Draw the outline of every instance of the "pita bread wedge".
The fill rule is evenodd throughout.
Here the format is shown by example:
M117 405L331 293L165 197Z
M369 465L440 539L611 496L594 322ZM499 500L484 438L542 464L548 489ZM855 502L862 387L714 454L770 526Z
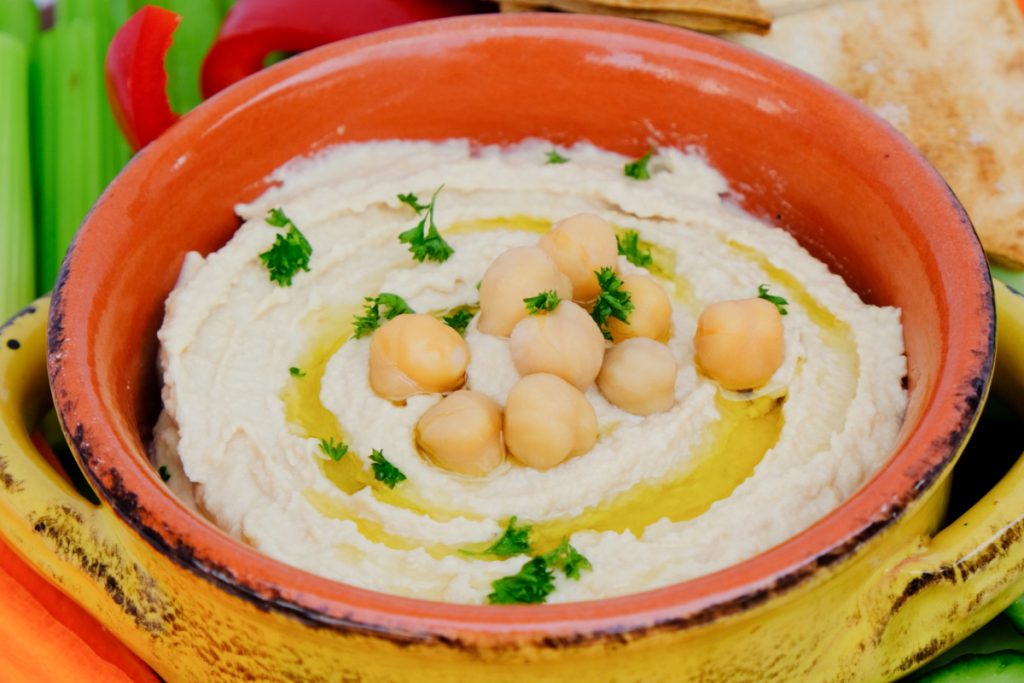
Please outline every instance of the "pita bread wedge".
M1018 268L1024 267L1024 17L1014 0L853 0L776 20L768 37L732 36L737 41L813 73L868 104L917 145L944 176L968 210L988 254L995 263Z
M755 0L500 0L501 11L512 12L551 9L569 12L612 15L659 22L709 33L738 32L765 33L771 25L771 15Z

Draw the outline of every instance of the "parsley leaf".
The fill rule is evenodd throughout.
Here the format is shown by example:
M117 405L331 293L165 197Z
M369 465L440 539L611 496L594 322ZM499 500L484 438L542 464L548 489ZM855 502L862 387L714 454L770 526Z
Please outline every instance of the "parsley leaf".
M562 164L566 163L570 161L569 159L563 156L556 150L551 150L546 153L547 159L546 164L551 165L558 164Z
M775 305L780 315L788 315L788 310L785 308L790 304L785 298L770 294L768 290L768 285L763 284L758 287L758 298L766 300Z
M493 555L504 558L516 555L529 553L532 548L529 537L532 529L531 525L516 526L517 516L511 516L501 537L485 550L478 552L461 550L464 555Z
M651 178L648 168L648 164L653 154L654 150L650 149L647 153L638 159L624 165L624 175L637 180L647 180Z
M158 472L161 478L162 482L166 483L171 479L171 475L167 467L162 465L158 468Z
M560 304L560 298L556 290L548 290L532 297L528 297L523 299L529 314L532 315L545 311L553 311Z
M450 327L456 330L460 334L464 335L467 327L475 314L473 311L467 308L460 308L455 310L448 315L442 317L443 322Z
M420 205L417 195L411 192L404 194L398 194L397 197L399 201L409 206L418 214L423 213L421 212L429 207L421 204Z
M535 557L524 564L517 574L495 580L492 584L493 591L488 595L489 604L534 604L543 603L554 589L553 574L543 557Z
M309 263L313 248L303 234L279 207L270 210L266 218L268 224L275 227L288 227L287 231L284 235L278 234L271 248L258 256L268 270L272 281L283 287L291 286L293 277L301 270L309 273Z
M372 467L376 480L381 482L392 490L399 483L407 478L400 470L389 462L384 456L381 450L374 449L369 459L373 462Z
M347 453L349 449L348 445L341 441L335 442L333 438L328 439L321 439L319 445L320 450L332 460L337 462L341 460Z
M396 294L384 292L375 297L365 297L364 316L354 316L354 334L355 338L361 338L379 327L381 323L381 315L386 320L390 320L401 314L414 312L402 298Z
M455 251L441 236L434 221L434 214L436 199L443 185L435 191L430 203L425 209L425 214L416 226L399 234L398 240L404 244L409 244L409 249L415 260L422 263L425 259L444 263Z
M634 307L629 292L622 290L623 282L609 266L595 272L602 290L594 304L591 316L598 325L606 339L611 339L611 335L607 328L608 317L613 317L628 324L628 318Z
M568 578L579 581L581 570L592 570L592 566L588 559L578 552L566 539L556 548L542 557L549 566L560 569Z
M290 375L297 378L305 378L307 373L301 370L297 367L290 367L289 370Z
M637 230L626 230L616 236L618 254L625 256L630 263L639 267L645 267L651 265L653 259L649 248L642 248L639 244L639 236Z

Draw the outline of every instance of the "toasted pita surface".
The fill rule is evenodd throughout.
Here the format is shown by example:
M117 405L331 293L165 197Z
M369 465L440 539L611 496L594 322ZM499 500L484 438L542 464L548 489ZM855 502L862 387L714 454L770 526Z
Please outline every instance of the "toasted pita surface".
M730 38L813 73L868 104L917 145L944 176L967 209L992 261L1012 267L1024 267L1024 18L1014 0L854 0L777 19L768 37L734 36Z
M744 32L765 33L771 25L771 15L755 0L500 0L501 11L514 12L548 9L579 13L612 15L659 22L709 33Z

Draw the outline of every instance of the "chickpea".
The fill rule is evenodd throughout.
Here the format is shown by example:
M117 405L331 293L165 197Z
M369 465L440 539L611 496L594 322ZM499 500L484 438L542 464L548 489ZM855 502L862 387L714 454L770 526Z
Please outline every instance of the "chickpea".
M481 282L480 291L480 311L477 328L483 333L498 336L508 336L517 323L528 315L523 299L550 290L556 290L561 298L572 297L572 286L568 278L558 270L553 259L542 250L536 247L511 248L494 260L488 268Z
M468 475L484 475L500 465L505 455L501 437L502 415L500 406L486 395L468 390L459 390L447 396L428 410L420 417L415 430L417 444L433 462L444 469Z
M369 375L371 387L379 396L394 401L402 401L414 394L446 392L456 389L463 383L469 359L469 348L460 334L434 317L424 314L402 314L383 324L373 335L370 346Z
M539 469L550 469L570 457L585 453L593 447L597 438L597 418L593 408L581 392L563 379L554 375L541 373L527 376L515 384L508 395L504 421L504 435L509 452L525 465Z
M785 356L784 333L781 317L774 304L761 298L717 302L707 307L699 318L694 340L697 363L706 375L718 382L723 388L736 391L753 389L764 385L781 365Z
M583 213L558 222L539 240L539 246L553 258L559 270L568 276L572 284L572 300L581 303L590 302L597 298L601 290L594 273L604 267L617 268L618 252L614 230L608 222L593 214Z
M670 299L660 284L652 278L644 275L635 274L623 276L623 290L629 292L634 308L628 317L630 322L626 323L613 317L608 319L608 328L613 340L617 342L636 337L645 337L657 340L667 339L671 325L672 308Z
M665 345L645 337L636 337L611 347L607 352L597 383L603 395L614 405L627 412L644 416L666 411L674 405L675 399L674 393L678 367L670 349Z
M605 341L601 331L587 312L578 305L569 301L561 301L553 312L529 315L515 326L510 339L509 351L516 368L522 377L536 373L548 373L562 378L580 390L586 390L594 381L601 367L604 355Z

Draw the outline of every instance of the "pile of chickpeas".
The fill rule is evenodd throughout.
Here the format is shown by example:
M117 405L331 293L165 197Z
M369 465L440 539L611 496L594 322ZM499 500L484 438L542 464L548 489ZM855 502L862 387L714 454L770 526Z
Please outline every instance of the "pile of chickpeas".
M399 402L417 393L448 394L421 416L414 432L419 449L439 467L467 475L485 475L503 462L506 451L523 465L545 470L592 449L599 435L596 413L584 394L594 383L609 402L627 412L644 416L667 411L674 405L677 363L666 343L672 328L672 305L663 287L649 275L624 275L622 290L629 293L633 308L626 321L610 317L607 327L612 338L609 343L588 311L602 291L595 274L604 268L618 269L618 250L613 226L594 214L581 214L556 223L535 247L511 248L491 263L480 284L478 331L509 339L510 356L521 378L509 392L504 409L490 397L463 387L470 356L468 345L459 333L429 314L401 314L380 327L370 340L370 385L380 397ZM700 317L695 338L695 361L704 374L731 391L763 386L782 363L784 354L782 321L774 305L759 298L711 304ZM561 298L554 310L531 313L523 300L553 290Z

